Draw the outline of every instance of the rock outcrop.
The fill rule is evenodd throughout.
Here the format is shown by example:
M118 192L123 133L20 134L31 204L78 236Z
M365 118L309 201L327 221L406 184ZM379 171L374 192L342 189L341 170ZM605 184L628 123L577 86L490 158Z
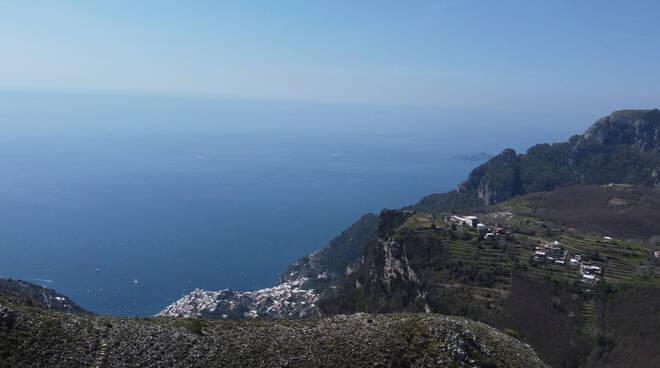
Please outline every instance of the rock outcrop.
M523 193L522 182L520 176L520 160L514 149L506 149L498 155L488 161L471 172L467 180L459 184L457 191L462 192L476 192L478 197L487 205L497 203Z
M13 326L16 316L14 312L10 309L6 307L2 306L0 306L0 327L3 328L10 328Z
M656 152L660 151L660 111L656 110L624 110L615 112L608 116L601 118L587 130L583 136L585 139L608 145L613 145L624 144L646 152Z
M401 245L391 239L379 242L383 250L384 265L382 270L383 276L383 281L387 286L389 288L393 281L399 278L403 280L412 282L419 283L419 278L411 266L404 252L402 252Z

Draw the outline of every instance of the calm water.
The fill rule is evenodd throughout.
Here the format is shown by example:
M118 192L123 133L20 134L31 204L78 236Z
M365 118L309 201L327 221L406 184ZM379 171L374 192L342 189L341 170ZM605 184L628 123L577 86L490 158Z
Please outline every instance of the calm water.
M528 130L530 117L524 114L381 107L118 96L18 93L0 93L0 157L0 276L23 279L57 289L91 311L108 314L150 315L194 288L220 289L225 288L248 289L272 286L275 275L296 259L317 249L364 213L413 203L426 194L451 190L477 163L458 160L452 156L479 152L496 153L509 146L520 150L538 141L558 141L583 130L592 120L584 117L562 120L556 116L533 116L544 123Z

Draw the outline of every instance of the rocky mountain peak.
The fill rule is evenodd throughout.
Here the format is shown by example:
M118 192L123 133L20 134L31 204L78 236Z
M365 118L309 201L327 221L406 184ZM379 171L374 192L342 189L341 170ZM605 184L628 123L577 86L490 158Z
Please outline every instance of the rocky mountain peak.
M656 110L621 110L613 113L600 119L590 127L587 130L583 135L584 139L594 141L602 144L611 145L626 144L645 152L656 152L660 151L660 111Z
M514 161L516 160L517 154L515 150L510 148L506 148L497 156L500 156L502 159Z

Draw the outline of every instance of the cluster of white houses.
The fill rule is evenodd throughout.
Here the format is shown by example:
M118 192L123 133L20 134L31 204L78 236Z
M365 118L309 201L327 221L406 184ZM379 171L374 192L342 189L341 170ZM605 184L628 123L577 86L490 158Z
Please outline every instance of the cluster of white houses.
M462 216L452 215L449 219L450 223L452 223L461 226L477 227L479 224L478 217L474 216Z
M564 265L568 253L563 247L559 241L554 241L552 242L546 242L536 247L534 253L530 259L532 263L542 263ZM569 264L572 266L579 266L579 270L580 280L584 283L590 285L594 285L598 283L602 276L603 269L599 266L593 265L587 262L584 262L582 254L576 253L569 259Z
M566 255L566 251L558 240L553 242L547 242L536 247L535 251L531 259L534 263L546 263L565 264Z
M480 223L478 217L474 216L460 216L454 215L449 217L449 223L458 225L459 226L466 226L477 229L479 236L486 240L494 240L498 238L501 234L505 233L505 228L498 228L493 229L489 228L486 224Z
M583 261L583 256L579 253L575 253L570 260L570 264L573 266L579 266L579 272L581 281L586 284L590 285L594 285L598 283L601 279L603 270L602 267L590 264L591 263Z
M584 263L580 263L580 273L581 281L589 285L593 285L599 282L602 275L602 269L601 267Z
M568 253L559 241L544 241L534 249L534 252L530 259L532 263L538 264L542 263L547 264L565 265ZM480 236L487 240L495 240L502 234L507 233L504 228L499 228L492 229L479 221L478 217L474 216L463 216L453 215L444 219L451 224L473 228L476 228ZM571 266L579 267L580 280L587 285L595 285L600 281L603 271L602 267L594 265L584 261L582 254L576 253L568 260Z

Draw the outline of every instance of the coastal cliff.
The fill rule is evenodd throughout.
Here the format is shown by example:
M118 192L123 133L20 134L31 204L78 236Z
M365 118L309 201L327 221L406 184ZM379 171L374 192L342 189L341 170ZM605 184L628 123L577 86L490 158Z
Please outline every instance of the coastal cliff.
M584 134L571 137L567 142L538 144L531 147L523 154L518 154L512 149L506 149L472 171L466 180L460 183L455 191L427 196L409 208L414 210L435 212L450 211L465 211L499 203L519 195L552 190L562 186L619 183L652 186L660 186L660 158L657 154L660 150L660 112L656 110L620 110L600 119L588 128Z

